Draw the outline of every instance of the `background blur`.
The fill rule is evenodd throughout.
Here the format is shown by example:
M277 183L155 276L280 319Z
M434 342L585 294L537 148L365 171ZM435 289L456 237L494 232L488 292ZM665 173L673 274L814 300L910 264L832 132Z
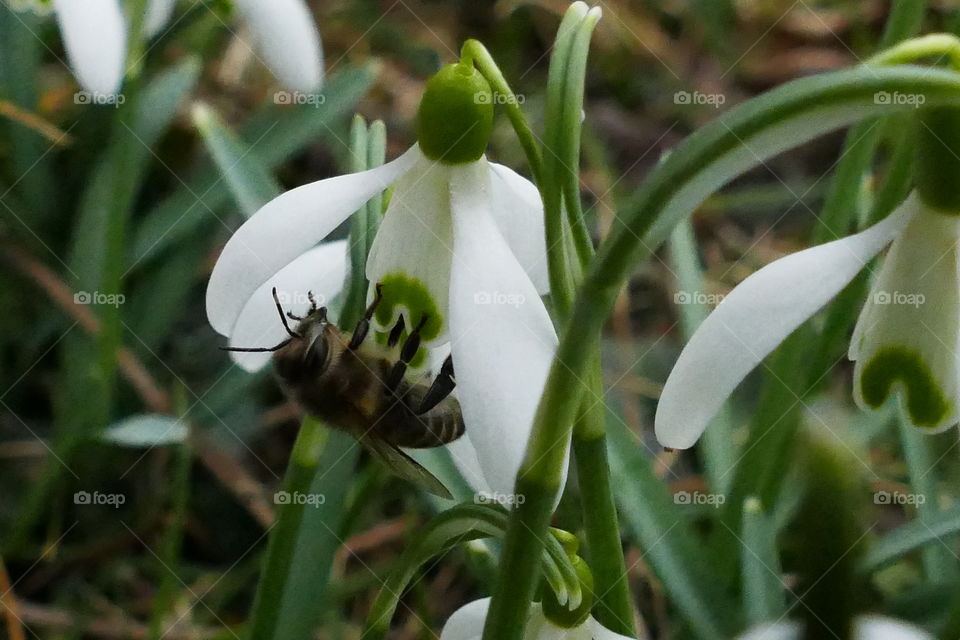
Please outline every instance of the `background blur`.
M236 196L247 175L225 176L211 158L211 145L264 178L250 194L268 194L349 170L348 128L353 112L387 123L389 159L412 143L412 123L424 82L441 64L454 60L464 38L477 37L491 50L539 132L549 50L565 2L420 2L410 0L311 2L324 42L327 76L322 104L276 105L277 83L246 48L244 31L230 32L227 2L182 0L173 27L152 45L138 81L142 99L138 111L79 103L54 20L0 6L0 525L6 574L0 589L19 617L0 625L3 638L233 638L248 613L279 483L300 418L265 371L252 376L232 366L204 315L204 289L212 264L229 235L251 211ZM729 474L716 467L709 484L700 453L664 454L651 435L657 393L682 343L683 326L759 266L808 244L845 135L838 133L776 158L710 199L658 258L638 267L608 326L605 369L617 497L623 511L627 562L644 630L653 638L692 638L655 559L690 551L684 562L701 563L700 546L676 546L679 532L645 519L641 502L662 500L662 518L697 536L710 534ZM873 53L889 7L886 1L602 0L603 16L594 39L588 76L582 184L597 241L613 221L616 209L661 155L699 126L746 99L799 76L854 65ZM864 416L850 402L850 371L842 347L829 357L816 393L784 404L802 424L831 431L863 464L851 470L867 487L859 496L865 535L874 538L913 518L918 510L956 505L958 470L955 432L917 442L897 429L895 413ZM354 452L332 477L343 497L323 505L323 529L336 549L324 598L322 638L357 638L369 604L409 538L440 506ZM394 622L396 639L434 638L448 615L465 601L490 594L495 545L455 549L427 570L404 599ZM934 625L959 577L956 537L948 537L870 574L875 608ZM774 382L763 370L746 381L724 419L731 463L736 462L755 404ZM103 436L112 424L154 433L176 421L190 432L186 442L129 447ZM489 155L524 172L524 157L501 113ZM960 33L960 9L945 0L931 3L922 30ZM804 559L789 527L779 537L784 587ZM205 142L193 122L197 102L219 117ZM557 526L580 530L575 499L558 510ZM930 472L908 487L910 455ZM772 516L788 520L789 505ZM121 290L101 288L119 279Z

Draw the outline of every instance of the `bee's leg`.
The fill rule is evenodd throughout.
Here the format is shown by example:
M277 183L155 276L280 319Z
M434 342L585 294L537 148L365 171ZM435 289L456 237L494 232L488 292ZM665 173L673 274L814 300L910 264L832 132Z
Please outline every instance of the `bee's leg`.
M456 385L453 365L452 356L447 356L443 363L439 373L422 399L417 410L417 414L420 415L427 413L443 400L448 397Z
M419 323L407 337L402 346L399 359L394 365L392 369L386 384L387 390L391 393L397 390L402 380L408 364L415 356L420 346L421 339L420 332L430 316L424 315Z
M351 339L349 346L349 350L355 350L361 345L369 331L370 322L377 307L380 303L382 299L382 285L378 283L375 287L375 295L373 300L367 308L363 316L358 322Z
M298 322L303 320L303 317L297 315L292 312L288 311L286 314L287 317Z
M390 348L396 346L399 341L405 326L404 316L400 315L397 320L388 337L387 344Z

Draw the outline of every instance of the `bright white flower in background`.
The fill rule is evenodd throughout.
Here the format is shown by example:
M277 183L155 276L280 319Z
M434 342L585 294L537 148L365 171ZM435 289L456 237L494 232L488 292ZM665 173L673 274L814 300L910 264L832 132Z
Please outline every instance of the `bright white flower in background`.
M865 615L855 620L851 640L933 640L934 636L914 626L893 619L875 615ZM761 625L740 636L738 640L798 640L803 637L801 624L789 621Z
M523 640L633 640L632 638L610 631L590 615L581 623L571 628L566 628L556 625L548 619L539 603L535 603L531 605ZM486 598L471 602L454 612L447 621L442 630L440 640L481 640L491 598Z
M125 14L123 0L51 0L71 66L82 88L99 96L112 96L118 92L123 81L128 45L129 20ZM319 33L304 0L234 0L236 10L250 27L254 41L254 50L284 86L292 90L310 93L319 90L323 76L323 58ZM158 34L170 22L177 0L148 0L144 20L144 29L148 39Z
M745 279L711 313L684 348L666 383L657 408L655 428L658 440L666 447L682 449L693 445L715 413L744 377L787 337L845 287L886 245L891 245L858 320L848 353L855 362L854 395L859 407L877 410L892 393L899 396L907 421L928 433L944 430L957 422L958 380L957 346L960 335L960 280L957 242L960 237L960 214L935 209L914 192L893 214L863 232L789 255L770 264Z
M408 330L425 320L420 333L426 348L437 348L449 343L467 435L451 445L454 459L474 488L509 500L558 339L541 297L548 289L543 213L537 187L508 168L488 161L483 155L492 124L492 102L476 99L477 91L490 91L486 81L469 65L446 66L428 83L419 114L419 143L394 160L374 169L311 183L282 194L255 213L228 241L209 279L206 303L209 322L235 346L273 345L286 335L276 316L269 290L274 286L289 298L304 297L295 314L308 306L303 294L310 289L326 297L332 294L318 280L337 283L347 249L313 248L373 196L393 185L393 193L369 255L366 275L371 283L382 283L382 300L373 319L377 328L388 332L401 316ZM234 360L249 371L265 365L270 354L233 353ZM330 267L334 250L341 266Z

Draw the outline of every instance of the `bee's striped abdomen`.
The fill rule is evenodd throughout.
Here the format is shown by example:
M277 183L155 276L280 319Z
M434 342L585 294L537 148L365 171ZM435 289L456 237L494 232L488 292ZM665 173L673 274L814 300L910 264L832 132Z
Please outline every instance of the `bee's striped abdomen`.
M464 424L458 401L450 396L425 414L418 415L417 410L426 389L417 386L405 389L400 399L388 410L388 415L383 418L383 428L379 430L381 437L397 446L415 448L427 448L441 446L457 439L464 433Z

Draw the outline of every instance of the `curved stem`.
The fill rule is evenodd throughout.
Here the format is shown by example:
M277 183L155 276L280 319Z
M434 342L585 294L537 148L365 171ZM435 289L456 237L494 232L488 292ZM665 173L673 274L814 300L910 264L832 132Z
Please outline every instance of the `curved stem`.
M909 40L884 51L868 59L865 63L876 65L894 65L911 63L926 57L948 57L953 68L960 70L960 39L951 34L941 33L943 34L933 34Z
M501 96L504 108L527 158L535 182L539 185L542 179L542 156L538 142L522 110L516 97L499 68L488 51L482 43L474 39L469 39L462 45L461 57L464 62L471 61L489 83L493 91Z

